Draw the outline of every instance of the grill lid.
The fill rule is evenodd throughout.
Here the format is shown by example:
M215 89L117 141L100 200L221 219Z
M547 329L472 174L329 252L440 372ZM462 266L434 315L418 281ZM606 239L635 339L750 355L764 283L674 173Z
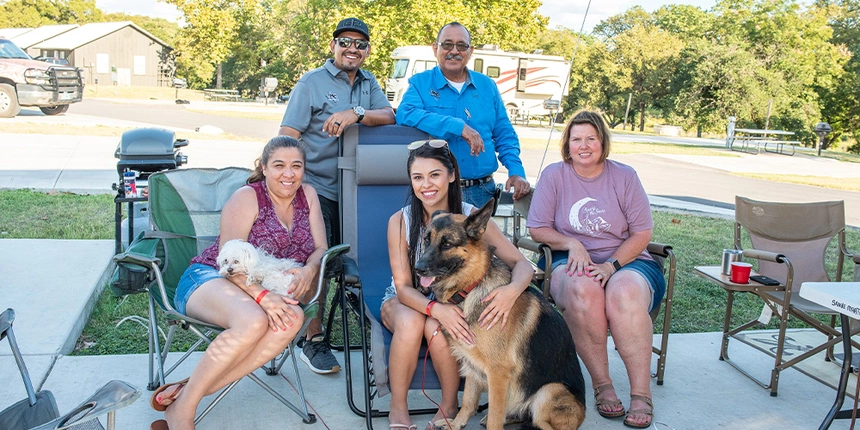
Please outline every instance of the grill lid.
M142 128L140 129L130 130L123 133L115 153L115 157L121 160L125 159L129 157L136 158L143 156L162 158L173 158L175 148L186 146L189 142L184 139L175 140L175 133L169 130L154 128Z

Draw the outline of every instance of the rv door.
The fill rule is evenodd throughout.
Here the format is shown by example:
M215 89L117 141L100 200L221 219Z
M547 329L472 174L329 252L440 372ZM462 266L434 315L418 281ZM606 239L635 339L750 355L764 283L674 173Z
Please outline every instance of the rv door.
M519 63L517 79L517 92L526 92L527 69L529 60L524 58L520 58Z

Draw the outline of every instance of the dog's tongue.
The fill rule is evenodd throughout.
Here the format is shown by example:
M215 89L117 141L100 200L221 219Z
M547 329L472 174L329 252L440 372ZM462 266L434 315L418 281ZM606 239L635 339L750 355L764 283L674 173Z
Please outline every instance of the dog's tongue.
M435 277L427 277L421 276L420 279L420 283L422 287L429 288L435 279Z

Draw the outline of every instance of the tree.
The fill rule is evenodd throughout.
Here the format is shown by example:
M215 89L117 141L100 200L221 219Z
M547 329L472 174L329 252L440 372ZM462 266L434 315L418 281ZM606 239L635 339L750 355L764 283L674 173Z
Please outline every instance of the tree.
M96 7L95 0L10 0L0 4L0 27L36 27L55 24L83 24L101 21L103 13Z
M163 0L167 3L175 5L183 14L186 24L181 30L176 40L177 65L185 72L190 86L194 88L206 87L210 82L216 67L220 70L220 66L230 54L238 41L237 30L241 26L238 18L247 14L246 10L257 6L257 2L252 0ZM216 76L216 87L220 87L221 75Z

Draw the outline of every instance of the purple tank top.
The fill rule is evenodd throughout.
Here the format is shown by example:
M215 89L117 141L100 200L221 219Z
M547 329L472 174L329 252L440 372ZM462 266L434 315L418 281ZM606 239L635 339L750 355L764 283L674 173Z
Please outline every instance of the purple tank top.
M303 188L299 188L293 201L294 211L292 229L288 229L278 220L264 180L246 185L255 190L258 207L258 215L251 228L248 238L248 242L256 247L278 258L290 258L301 263L306 263L308 258L314 251L314 241L310 230L309 207ZM220 235L212 246L208 247L200 256L192 258L191 263L201 263L218 269L217 260L220 239Z

